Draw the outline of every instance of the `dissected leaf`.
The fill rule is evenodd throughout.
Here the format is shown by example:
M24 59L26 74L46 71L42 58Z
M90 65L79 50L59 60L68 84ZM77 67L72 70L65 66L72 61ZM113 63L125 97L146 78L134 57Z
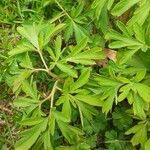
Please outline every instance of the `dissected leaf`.
M23 57L21 62L20 65L25 68L32 69L33 67L31 60L28 53L25 53L27 54Z
M136 4L141 0L131 0L133 1L129 0L120 0L120 2L118 2L112 10L112 14L116 16L120 16L121 15L131 7L135 4Z
M33 103L34 105L38 102L34 100L29 98L22 97L18 97L18 98L14 100L13 104L17 107L27 107L32 105Z
M13 86L13 92L17 91L18 89L21 85L25 79L26 79L31 75L32 71L30 70L24 70L24 72L23 70L19 76L18 74L18 78L14 81Z
M84 95L79 95L79 94L75 96L75 98L81 101L91 105L94 106L102 106L102 102L98 97L94 96Z
M88 82L90 75L90 73L91 69L89 68L85 69L84 69L79 77L74 83L71 88L73 90L75 90L81 87Z
M146 118L146 116L144 110L144 103L142 99L137 95L135 93L134 97L133 108L134 114L139 116L141 118Z
M21 121L20 123L21 125L32 126L40 123L44 121L43 118L35 117L37 118L26 118L26 119Z
M139 25L143 25L143 24L148 16L150 11L150 6L149 8L150 2L150 1L146 0L147 1L142 1L144 2L140 4L142 5L138 5L141 6L135 11L133 16L128 22L128 27L131 28L132 28L135 23L138 23ZM140 18L142 19L139 19Z
M44 132L45 128L46 130L47 120L43 120L45 121L33 127L23 134L23 137L16 143L15 148L17 150L23 150L21 149L28 150L33 145L43 130Z
M9 52L8 54L11 56L12 56L26 52L35 51L35 49L30 43L26 42L23 42L18 45L16 46L18 47L16 47Z
M52 144L51 144L49 131L48 130L45 132L44 139L44 149L47 150L51 150L49 149L53 150Z
M27 95L33 98L34 99L36 100L34 101L38 100L38 96L35 94L37 94L35 90L34 92L34 90L30 84L29 84L27 80L23 81L22 85L22 89L26 94Z
M64 72L68 74L68 75L76 78L77 77L77 73L75 69L74 71L73 67L72 69L70 65L64 64L60 62L56 62L58 63L56 64L59 69Z
M147 135L146 124L141 124L143 123L136 125L130 129L126 132L127 135L133 133L134 133L134 136L132 137L131 141L134 146L139 144L144 145L147 140Z
M22 27L18 27L17 29L20 34L24 37L31 43L32 43L32 44L35 48L39 49L38 36L39 31L39 27L34 24L32 25L25 25Z
M58 125L61 131L64 136L69 142L70 143L72 144L77 142L78 138L84 134L81 130L75 127L71 126L67 124L62 121L57 120Z

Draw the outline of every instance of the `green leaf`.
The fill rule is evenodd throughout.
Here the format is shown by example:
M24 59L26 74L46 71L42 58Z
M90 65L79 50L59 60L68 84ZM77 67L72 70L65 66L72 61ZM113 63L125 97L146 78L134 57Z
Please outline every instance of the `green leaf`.
M55 54L57 59L60 57L61 53L62 40L61 36L59 36L56 38L55 45Z
M128 103L131 105L132 103L133 105L134 99L133 92L131 90L127 96Z
M116 94L115 92L117 92L111 89L109 90L111 91L107 92L106 98L105 98L103 103L102 104L102 112L107 114L110 110L111 111L115 98ZM104 95L104 97L105 97L105 96Z
M35 23L32 25L25 25L21 27L18 27L17 30L20 34L24 37L31 43L32 43L32 44L35 48L39 49L38 37L39 31L39 27L35 25Z
M38 34L39 41L40 49L42 49L47 45L51 38L62 30L65 26L65 24L58 24L56 27L54 24L50 24L48 23L46 24L42 24L40 27L39 36Z
M91 69L89 68L85 69L84 68L80 76L79 77L74 83L71 88L71 90L75 90L81 87L88 82L90 75Z
M120 16L126 11L132 7L132 6L136 4L141 0L131 0L133 1L129 0L120 0L120 2L118 2L112 10L112 14L116 16Z
M62 146L56 147L56 150L90 150L90 146L88 144L84 143L79 143L77 146L76 144L72 146Z
M137 23L133 25L133 29L135 34L136 39L145 44L145 39L144 35L145 37L144 32L139 24L138 25Z
M144 145L145 150L149 150L150 146L150 140L149 138L145 144L145 147Z
M90 65L94 65L95 63L95 61L93 60L86 59L82 58L84 59L73 58L69 58L66 60L77 64Z
M26 126L33 126L34 125L39 124L44 121L44 119L39 117L35 117L37 118L27 118L21 121L20 124Z
M117 101L120 102L124 100L126 100L124 99L128 96L130 89L131 91L131 87L129 84L125 85L122 87L121 87L119 91L122 93L118 96Z
M55 150L77 150L76 147L77 146L60 146L55 148L57 149Z
M68 141L70 144L74 144L79 140L80 136L82 136L84 134L81 130L76 127L71 126L66 123L62 122L64 121L57 120L58 125L63 135Z
M102 49L99 47L98 47L85 51L82 52L77 55L75 55L71 58L74 59L91 59L89 60L94 59L96 59L94 60L99 59L103 59L104 55L103 56Z
M62 62L57 62L56 66L63 72L69 75L70 76L77 78L77 74L76 70L72 69L70 65L61 63Z
M132 118L128 113L126 108L124 107L120 108L116 107L118 108L115 108L115 110L112 114L113 122L114 126L118 128L120 130L129 129L129 128L132 124Z
M139 49L144 47L144 44L139 41L138 40L133 38L132 36L130 37L129 37L125 35L123 35L113 30L111 30L111 31L107 33L105 38L108 39L112 39L116 41L111 42L109 45L110 48L119 48L126 47L130 49Z
M141 98L146 102L150 102L150 87L144 84L138 83L136 85L135 83L135 88L136 88Z
M74 97L78 100L81 101L93 106L102 106L102 102L101 99L96 96L88 95L80 95L78 94Z
M41 132L42 131L40 131L38 126L37 126L33 128L28 136L20 140L16 143L15 149L18 150L23 150L21 149L27 150L33 145L39 136Z
M146 75L146 71L148 71L144 68L138 71L137 72L135 77L134 78L135 82L139 82L143 80Z
M83 38L88 37L87 35L87 31L81 26L79 24L73 23L73 25L75 36L77 43L79 43Z
M52 24L48 25L50 24L43 24L35 25L35 23L32 24L34 25L23 25L23 27L19 27L17 28L18 32L32 44L38 51L40 50L49 42L50 38L62 30L65 26L65 24L60 24L56 26L55 26Z
M78 7L73 8L73 10L71 12L71 17L72 15L75 19L76 18L80 15L83 15L81 14L84 8L84 2L82 1L80 1L78 5L76 6Z
M52 110L51 114L52 112L51 117L48 123L49 127L49 133L53 136L54 136L55 130L55 119L56 121L54 114Z
M71 108L69 96L70 95L66 94L62 96L57 100L56 104L57 106L61 104L63 104L62 108L62 112L65 117L67 118L68 122L71 121Z
M44 150L53 150L53 149L50 139L50 135L49 130L47 130L44 135Z
M50 56L53 60L54 62L56 59L56 57L53 50L52 51L51 47L46 47L46 51L48 52Z
M17 47L13 49L9 52L7 53L11 56L12 56L26 52L35 51L35 49L30 43L26 42L23 42L18 45L17 46Z
M112 6L115 0L108 0L108 2L107 7L109 11Z
M18 74L18 78L14 81L13 86L13 92L16 92L21 85L25 79L26 79L31 75L32 71L30 70L24 70L24 72L23 70L19 76Z
M109 18L108 11L106 5L106 3L102 9L101 14L99 18L99 20L97 20L98 24L98 25L105 36L106 32L107 34L109 23Z
M80 101L76 101L76 103L78 107L80 115L81 123L83 128L85 126L84 123L85 119L83 118L86 118L89 122L93 119L93 115L96 116L98 114L96 109L91 105L90 105L87 103Z
M95 15L97 19L98 20L101 14L102 10L102 9L106 3L108 1L104 0L100 0L102 1L96 0L94 0L91 6L92 9L95 9Z
M67 115L66 117L62 112L58 111L54 110L56 111L53 111L54 118L57 120L62 121L65 123L65 122L69 122L68 117L67 119Z
M51 34L49 38L50 38L55 35L57 34L66 27L66 24L62 23L61 23L56 26L55 27L51 32Z
M66 61L77 63L84 64L88 64L90 65L94 63L94 64L96 63L92 60L97 60L105 58L104 53L100 47L95 47L95 48L88 50L86 50L77 54L73 55L72 56L72 52L69 56L66 57Z
M74 47L71 49L71 55L73 56L78 54L86 47L88 40L89 39L85 38L83 39L78 43L80 44L78 44Z
M47 45L50 40L50 36L51 36L53 29L54 31L55 25L53 24L44 24L40 25L40 30L38 36L38 40L41 51L43 49L45 45Z
M142 124L138 123L140 124L136 125L127 131L125 134L130 135L128 134L134 133L134 136L132 137L131 142L133 145L134 146L140 144L143 146L144 146L144 145L147 140L147 131L146 124L140 123Z
M105 140L107 143L106 147L107 145L107 149L112 150L122 150L126 148L125 143L122 141L121 143L121 139L124 137L120 134L119 136L118 132L117 132L114 130L109 130L111 131L106 131L105 134ZM109 142L110 141L112 142Z
M72 77L70 77L66 79L64 84L63 87L63 92L64 94L68 94L70 91L70 86L74 84L74 81Z
M124 64L128 62L128 61L132 59L132 57L138 50L139 49L129 50L125 49L127 50L119 51L118 50L117 57L118 55L118 60L116 60L120 63L118 64Z
M140 5L138 6L140 6L134 13L134 14L128 22L129 23L127 23L129 28L132 28L134 24L138 23L140 26L143 25L143 24L148 16L150 11L150 6L149 8L150 2L149 0L145 0L147 1L142 1L144 2Z
M23 97L20 97L16 99L13 101L14 106L17 107L26 107L30 106L34 104L35 106L37 103L38 102L32 99Z
M117 21L117 25L119 29L123 32L123 34L129 37L131 36L131 33L130 32L123 22L119 21Z
M65 41L68 41L71 36L72 36L74 31L72 22L69 21L71 20L65 22L67 26L65 30L64 35Z
M101 76L97 76L93 79L95 79L95 81L99 82L97 83L103 86L116 86L120 83L119 82L111 79L106 78L106 77Z
M134 115L138 115L140 118L145 119L146 117L144 110L144 105L145 105L142 99L136 94L134 94L134 98L133 107Z
M22 83L22 89L26 94L27 95L33 98L34 99L36 100L34 101L38 101L38 96L36 94L38 93L35 91L34 90L27 80L24 80Z
M62 112L64 116L65 114L65 118L66 117L68 121L66 122L70 122L71 120L71 113L72 115L71 107L69 99L65 99L64 104L63 102Z
M21 66L25 68L32 69L33 68L31 60L27 52L22 59L21 63L20 64Z
M16 143L15 148L17 150L28 150L36 141L39 136L40 136L41 132L45 130L46 128L47 123L47 119L45 119L44 122L40 123L41 124L36 125L22 134L23 135L21 139Z

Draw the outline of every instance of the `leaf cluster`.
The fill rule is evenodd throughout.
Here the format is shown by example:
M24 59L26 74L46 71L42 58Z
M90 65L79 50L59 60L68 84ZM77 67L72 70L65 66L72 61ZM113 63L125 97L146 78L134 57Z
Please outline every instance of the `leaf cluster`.
M6 1L2 0L0 3L0 10L4 11L0 15L1 36L0 43L0 84L1 99L7 99L10 103L13 113L11 117L11 121L8 120L9 116L6 116L6 112L0 114L0 120L6 121L7 128L2 129L5 134L0 137L0 149L30 150L87 150L101 148L111 150L133 150L139 148L144 150L148 150L150 146L150 139L149 135L150 127L150 115L149 111L150 103L150 71L149 67L150 63L149 55L150 45L150 0L79 0L75 1L62 0L38 0L34 1L26 0ZM3 140L10 135L12 142Z

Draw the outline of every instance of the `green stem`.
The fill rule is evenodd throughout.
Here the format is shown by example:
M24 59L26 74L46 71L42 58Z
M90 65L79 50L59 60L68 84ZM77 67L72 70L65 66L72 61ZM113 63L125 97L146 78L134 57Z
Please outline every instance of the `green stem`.
M50 71L44 59L41 51L39 49L38 52L42 61L44 65L46 70L48 70L46 72L52 77L58 79L59 77ZM45 71L44 69L43 71ZM41 69L41 71L42 71L42 70Z
M57 0L55 0L55 1L60 8L66 15L67 17L68 15L68 18L74 22L72 18L68 13Z
M47 71L48 69L49 71L49 69L44 59L41 51L39 50L38 50L40 57Z
M58 89L57 84L59 80L57 80L54 85L52 90L48 96L43 100L41 101L40 105L44 102L50 99L51 99L51 103L50 108L54 107L53 106L54 98L55 91ZM59 89L60 91L60 88Z
M80 107L78 106L80 117L82 127L84 127L83 115Z
M50 111L53 107L54 101L54 98L55 92L57 88L58 81L58 79L55 83L51 92L51 98Z
M53 111L53 105L54 105L54 96L57 89L58 80L54 84L52 91L51 91L50 95L46 99L50 99L50 113L49 113L49 122L51 118L52 112ZM51 99L50 98L51 98Z
M58 87L55 88L58 89L60 91L62 91L62 89Z
M42 68L34 68L33 71L34 72L42 71L47 72L47 70Z

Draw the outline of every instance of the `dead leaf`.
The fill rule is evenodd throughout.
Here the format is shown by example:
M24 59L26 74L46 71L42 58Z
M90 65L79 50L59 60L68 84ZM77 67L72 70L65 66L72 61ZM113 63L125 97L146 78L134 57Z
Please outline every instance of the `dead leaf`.
M116 58L117 52L111 49L107 48L104 49L104 50L106 58L105 59L96 61L96 64L99 66L106 67L108 62L108 58L109 59L115 62L116 62Z
M116 62L116 58L117 52L114 50L107 48L105 48L104 51L106 55L106 58L110 58L109 59L114 61L115 62Z

